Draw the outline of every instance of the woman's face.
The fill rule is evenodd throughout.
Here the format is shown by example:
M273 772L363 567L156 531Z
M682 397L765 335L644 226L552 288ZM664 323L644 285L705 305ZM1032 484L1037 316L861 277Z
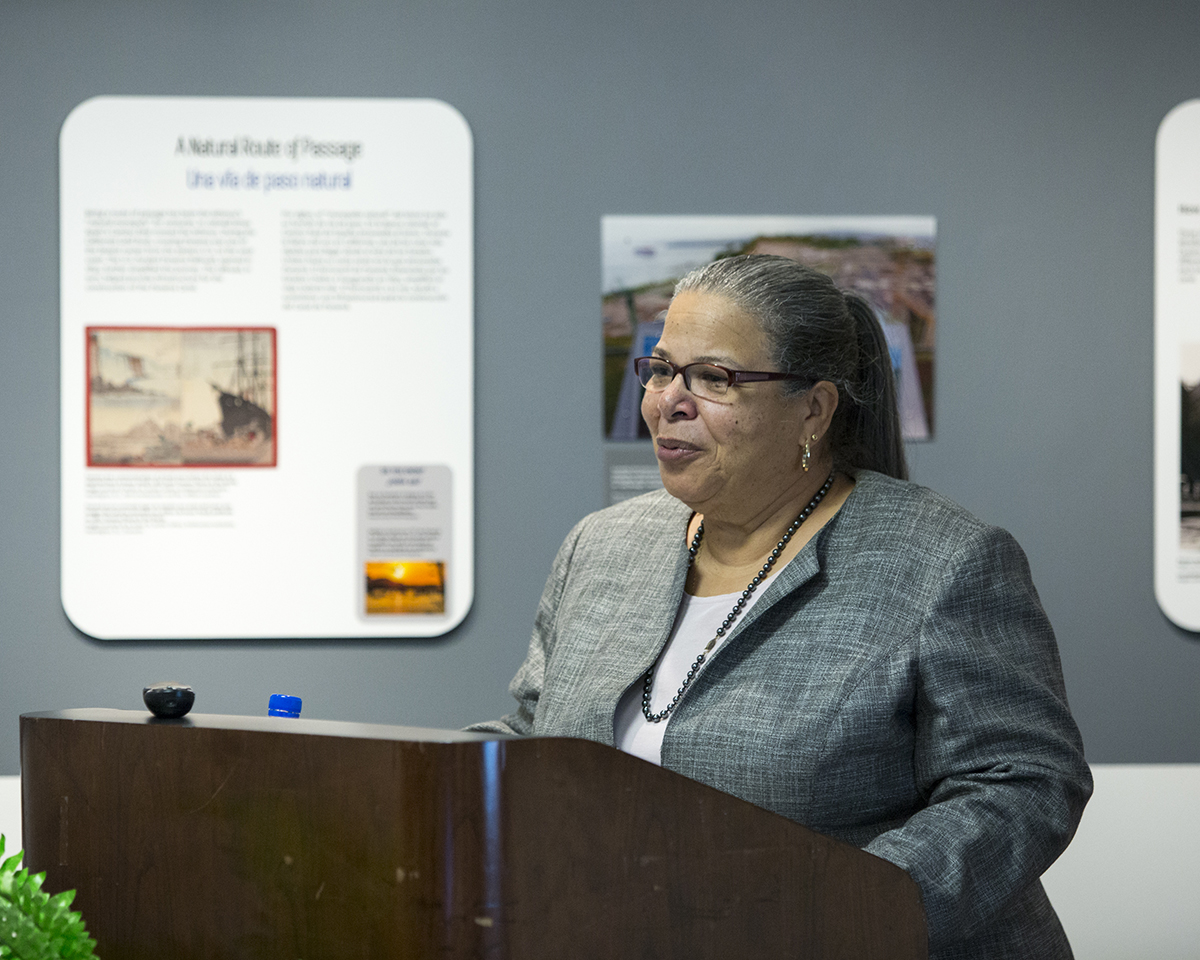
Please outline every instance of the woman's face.
M698 398L688 391L679 375L663 391L645 393L641 410L654 442L663 482L669 492L699 513L733 523L750 522L779 499L792 495L805 476L800 462L805 437L805 395L785 397L781 381L733 384L721 402ZM653 352L679 366L706 361L736 370L770 371L778 368L769 360L767 339L756 319L724 296L690 290L675 297L667 313L663 335Z

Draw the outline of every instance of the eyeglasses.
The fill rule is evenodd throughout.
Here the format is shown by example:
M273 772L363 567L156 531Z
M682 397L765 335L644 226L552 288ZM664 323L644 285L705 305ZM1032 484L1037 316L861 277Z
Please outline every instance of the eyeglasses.
M634 361L634 369L641 384L649 391L658 392L666 389L677 375L682 375L687 389L697 397L712 400L726 399L730 387L737 383L779 380L796 380L804 378L797 375L775 372L766 372L735 370L711 363L695 363L679 366L662 357L638 357Z

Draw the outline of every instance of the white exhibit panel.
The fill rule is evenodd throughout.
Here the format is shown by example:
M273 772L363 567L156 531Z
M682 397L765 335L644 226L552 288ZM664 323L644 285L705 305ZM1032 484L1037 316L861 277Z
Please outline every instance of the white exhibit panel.
M62 602L74 626L98 639L429 637L444 634L464 619L473 596L473 218L471 133L460 113L434 100L97 97L74 108L61 132L61 430Z
M1184 102L1166 115L1159 128L1156 145L1154 291L1155 367L1155 457L1154 524L1155 590L1160 609L1176 624L1188 630L1200 630L1200 99Z

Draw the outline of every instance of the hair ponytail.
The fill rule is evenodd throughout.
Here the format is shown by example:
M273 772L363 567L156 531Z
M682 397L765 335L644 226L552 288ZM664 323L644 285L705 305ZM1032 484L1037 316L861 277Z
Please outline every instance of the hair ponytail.
M845 446L855 464L899 479L909 479L901 430L896 388L889 347L882 327L874 311L864 299L848 292L845 297L847 307L855 326L859 348L858 381L848 393L852 409L847 411Z

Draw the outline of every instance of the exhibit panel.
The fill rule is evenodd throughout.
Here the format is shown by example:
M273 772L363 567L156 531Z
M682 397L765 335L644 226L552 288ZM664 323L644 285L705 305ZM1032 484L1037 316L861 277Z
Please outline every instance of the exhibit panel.
M61 133L62 602L74 625L99 639L433 636L447 632L465 617L473 595L473 269L471 133L459 112L434 100L100 97L83 102L68 116Z
M1155 592L1162 611L1180 627L1200 631L1200 173L1200 100L1191 100L1176 107L1161 121L1156 144L1155 199L1155 457L1154 522Z

